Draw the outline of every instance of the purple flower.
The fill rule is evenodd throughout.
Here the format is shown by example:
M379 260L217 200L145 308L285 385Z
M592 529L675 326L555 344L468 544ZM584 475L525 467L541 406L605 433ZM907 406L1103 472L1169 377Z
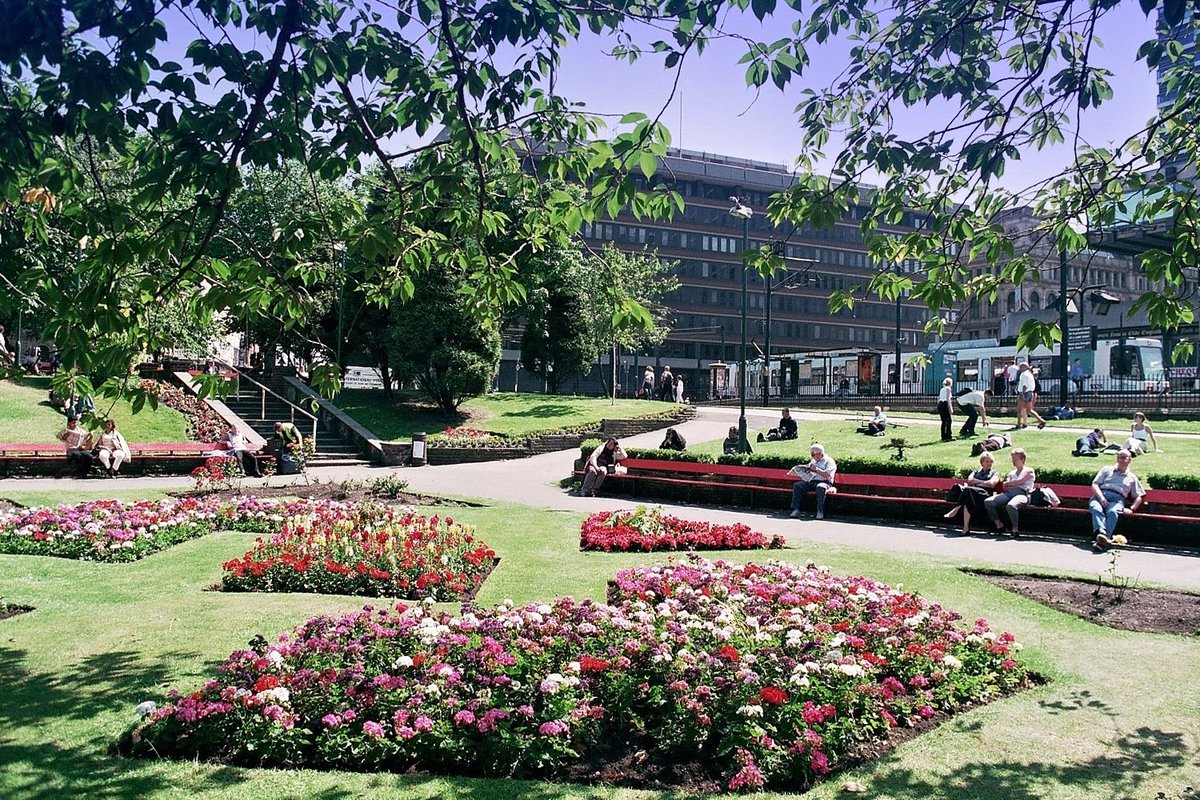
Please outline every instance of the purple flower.
M569 733L569 728L566 724L559 721L547 721L539 726L538 730L541 735L546 736L557 736Z
M458 726L466 726L473 725L476 720L475 716L470 710L463 710L456 713L453 718L454 724Z
M363 723L362 729L364 734L377 738L382 738L384 734L384 730L382 725L375 721L368 721Z
M434 727L433 719L425 715L420 715L413 721L413 728L420 733L427 733L432 731Z

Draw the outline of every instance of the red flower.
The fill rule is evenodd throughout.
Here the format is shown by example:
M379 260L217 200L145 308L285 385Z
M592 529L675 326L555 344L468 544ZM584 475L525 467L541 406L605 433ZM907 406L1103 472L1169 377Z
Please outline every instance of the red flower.
M740 653L733 645L723 645L719 650L719 654L722 658L735 663L740 660Z
M580 660L580 671L585 673L592 672L602 672L610 666L609 662L603 659L590 656L583 656Z
M780 705L787 702L789 698L787 692L777 687L771 686L765 686L760 690L759 695L762 702L771 705Z
M254 692L261 692L278 687L280 682L278 677L274 675L261 675L254 684Z

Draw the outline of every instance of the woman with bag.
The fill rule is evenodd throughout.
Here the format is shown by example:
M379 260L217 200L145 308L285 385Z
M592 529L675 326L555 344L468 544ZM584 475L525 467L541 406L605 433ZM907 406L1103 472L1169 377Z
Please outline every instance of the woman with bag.
M980 468L968 477L965 483L952 486L947 498L957 505L949 512L943 518L952 521L961 511L962 515L962 535L969 535L971 519L987 513L983 502L993 494L999 482L1000 475L993 469L994 459L989 452L984 452L979 457Z

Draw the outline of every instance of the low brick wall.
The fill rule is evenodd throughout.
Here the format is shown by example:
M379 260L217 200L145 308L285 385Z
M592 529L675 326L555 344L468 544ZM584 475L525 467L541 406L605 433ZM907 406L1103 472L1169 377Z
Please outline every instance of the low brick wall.
M481 448L459 447L429 447L426 452L429 465L441 465L465 463L475 463L511 459L524 458L533 455L533 451L528 447L516 448Z

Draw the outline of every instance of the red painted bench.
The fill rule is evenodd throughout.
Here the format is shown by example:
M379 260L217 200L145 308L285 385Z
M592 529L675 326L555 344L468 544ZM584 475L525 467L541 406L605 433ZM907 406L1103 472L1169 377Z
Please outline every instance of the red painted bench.
M153 473L172 474L188 473L196 467L204 464L208 453L217 450L217 444L201 442L172 442L168 443L130 443L132 459L127 466L122 465L122 472L145 474ZM0 443L0 475L6 477L18 475L60 475L68 472L69 464L65 457L65 446L60 442L50 443ZM259 459L273 459L273 456L260 454L253 447L248 450L255 453Z
M794 480L785 469L634 458L622 462L628 473L608 476L605 487L635 496L667 496L693 502L789 508ZM838 472L835 492L828 495L827 504L833 513L860 514L902 521L938 521L949 506L944 496L955 481L949 478ZM1177 490L1150 490L1140 511L1122 520L1121 530L1134 540L1195 545L1200 527L1200 492ZM1057 484L1038 484L1053 489L1063 503L1058 507L1023 508L1022 528L1082 537L1089 536L1088 503L1092 496L1091 485Z

